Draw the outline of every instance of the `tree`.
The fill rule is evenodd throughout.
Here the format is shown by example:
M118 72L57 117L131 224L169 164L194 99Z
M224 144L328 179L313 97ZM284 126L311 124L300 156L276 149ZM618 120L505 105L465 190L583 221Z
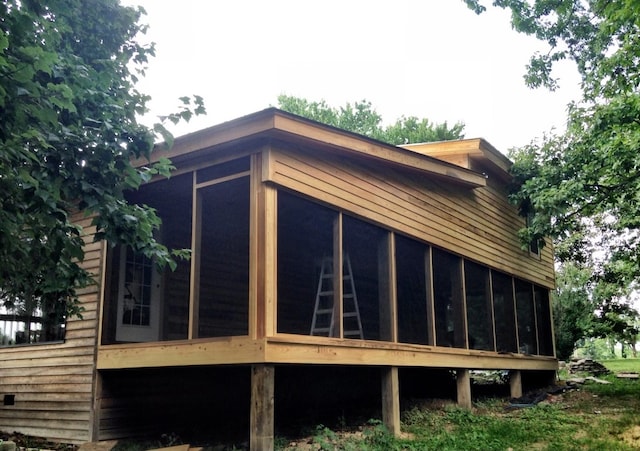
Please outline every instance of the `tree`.
M282 94L278 98L278 107L286 111L336 127L353 132L395 145L424 142L464 139L464 124L459 122L450 128L446 122L439 124L432 123L427 119L420 119L416 117L400 117L394 124L384 127L382 116L375 111L369 101L363 100L353 104L347 103L344 107L336 108L330 106L324 101L309 101L305 99Z
M81 226L70 221L73 212L91 216L97 229L96 238L128 245L163 264L172 264L174 256L184 256L185 252L169 250L154 240L153 234L160 222L152 209L126 203L125 189L135 189L155 175L168 176L171 166L168 160L138 168L132 166L131 159L150 158L155 138L161 137L170 143L171 136L161 123L152 129L140 125L135 118L145 112L149 98L135 89L136 78L143 75L146 62L154 53L153 46L142 46L136 40L136 35L147 29L138 23L143 10L120 6L118 0L3 0L0 4L0 205L0 299L6 304L36 305L78 313L77 290L92 282L91 276L80 265L84 258ZM175 122L204 112L201 97L184 97L179 111L165 118Z
M589 285L591 273L588 269L569 263L560 268L557 274L557 288L553 295L553 314L556 349L556 354L559 360L568 360L572 355L579 341L591 335L590 332L593 327L595 306L589 290Z
M535 36L549 44L549 52L532 55L524 80L531 87L544 86L553 90L560 84L553 76L554 63L568 58L575 63L582 80L582 98L569 105L566 133L548 135L513 153L515 184L512 200L519 205L523 214L533 215L533 219L522 233L523 243L548 235L554 238L560 260L572 260L594 268L597 285L601 284L600 309L604 313L620 310L627 302L622 295L634 287L640 275L640 79L640 3L621 0L536 0L528 2L517 0L494 0L493 5L510 10L512 26L519 32ZM464 0L468 5L480 14L485 9L480 0ZM612 333L620 333L617 322L603 321ZM630 309L624 315L634 315Z

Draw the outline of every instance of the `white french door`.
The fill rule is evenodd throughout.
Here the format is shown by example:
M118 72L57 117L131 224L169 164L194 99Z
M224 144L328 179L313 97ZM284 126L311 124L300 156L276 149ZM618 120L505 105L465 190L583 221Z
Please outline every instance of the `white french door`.
M152 260L123 246L120 253L120 261L116 337L116 341L137 342L158 341L160 336L160 326L161 284L162 276L157 270Z

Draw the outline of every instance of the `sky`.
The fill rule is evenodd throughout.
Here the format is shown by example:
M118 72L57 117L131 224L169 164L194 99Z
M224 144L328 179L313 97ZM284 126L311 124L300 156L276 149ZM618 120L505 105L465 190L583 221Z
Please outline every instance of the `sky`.
M553 129L564 130L567 104L579 96L579 79L571 62L563 63L556 72L561 88L552 93L544 89L531 90L525 86L523 78L529 58L535 51L547 52L545 44L511 30L508 12L491 7L480 17L468 9L462 0L225 0L123 0L123 4L143 6L148 11L142 22L149 24L149 32L140 40L156 42L156 54L138 88L151 96L150 115L142 121L152 123L156 116L176 111L180 96L197 94L204 98L208 114L169 130L178 136L277 105L277 95L285 94L326 102L335 107L367 99L388 124L403 116L415 116L435 122L465 122L465 138L483 137L501 151L525 145Z

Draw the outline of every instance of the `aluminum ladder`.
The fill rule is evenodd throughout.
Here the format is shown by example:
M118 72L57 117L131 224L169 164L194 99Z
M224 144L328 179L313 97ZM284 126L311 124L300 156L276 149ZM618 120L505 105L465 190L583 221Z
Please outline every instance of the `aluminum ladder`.
M333 337L335 330L335 312L333 307L334 295L333 282L334 274L332 257L326 257L322 259L320 275L318 283L310 335L315 336L324 336ZM343 261L342 281L343 285L343 338L358 338L363 339L362 325L350 259L348 254L344 254Z

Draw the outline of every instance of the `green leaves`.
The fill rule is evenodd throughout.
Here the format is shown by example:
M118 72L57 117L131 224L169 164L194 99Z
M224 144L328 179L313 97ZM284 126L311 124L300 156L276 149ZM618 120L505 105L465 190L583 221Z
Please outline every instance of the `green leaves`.
M353 104L347 103L344 107L334 108L328 105L324 100L317 102L282 94L278 98L278 107L286 111L342 129L357 133L395 145L413 143L460 139L464 137L464 124L459 122L450 128L446 122L439 124L432 123L427 119L420 119L416 117L402 117L393 124L385 127L382 124L382 118L373 108L371 103L365 100Z
M155 242L154 233L161 223L152 209L127 204L124 194L127 189L135 189L155 176L168 176L173 168L166 158L144 167L133 167L131 161L151 156L155 137L160 136L170 145L173 138L164 128L149 129L137 123L137 115L145 111L148 97L134 89L133 83L154 51L153 47L139 44L135 37L146 29L138 23L142 10L121 6L117 0L49 0L45 2L2 0L0 4L0 180L0 259L0 297L2 301L59 302L69 313L80 313L76 291L93 282L92 276L81 267L84 245L82 228L71 222L69 213L76 210L94 218L98 239L107 239L114 244L127 244L164 264L175 265L173 258L184 257ZM180 121L205 112L201 97L183 98L181 108L172 118Z

